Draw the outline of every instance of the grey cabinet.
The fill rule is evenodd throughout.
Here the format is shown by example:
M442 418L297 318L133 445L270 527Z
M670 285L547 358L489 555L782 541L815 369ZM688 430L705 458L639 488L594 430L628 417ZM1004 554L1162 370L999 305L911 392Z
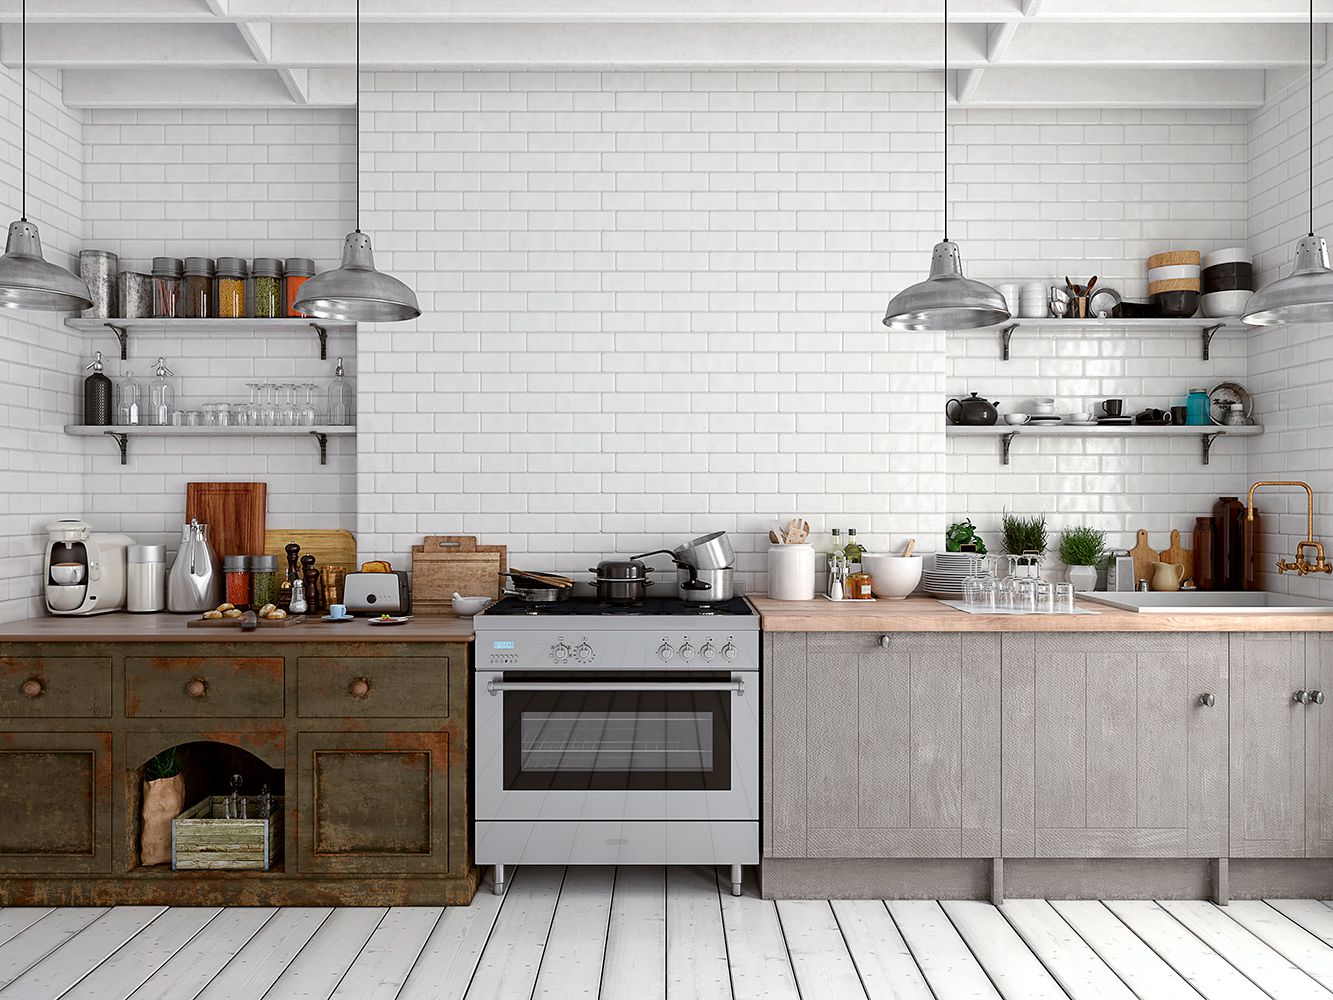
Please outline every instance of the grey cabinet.
M1227 854L1227 733L1228 649L1225 635L1198 633L1170 634L1006 634L1003 639L1002 688L1003 852L1006 857L1202 857Z
M1239 633L1231 635L1232 685L1231 740L1231 854L1238 857L1333 857L1333 722L1333 637L1320 633ZM1303 702L1297 698L1299 692L1319 692ZM1320 705L1319 697L1325 693L1329 699Z
M765 668L765 854L770 857L807 858L986 857L998 855L1000 846L999 699L999 637L979 634L774 633L767 638Z

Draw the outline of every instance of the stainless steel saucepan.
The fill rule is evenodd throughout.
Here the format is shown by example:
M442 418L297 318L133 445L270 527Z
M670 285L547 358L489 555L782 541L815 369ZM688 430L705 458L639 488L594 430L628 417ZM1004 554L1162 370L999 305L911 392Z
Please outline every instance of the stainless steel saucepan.
M735 560L734 552L725 531L721 531L698 537L676 548L672 554L679 561L695 567L700 570L715 570L733 567Z

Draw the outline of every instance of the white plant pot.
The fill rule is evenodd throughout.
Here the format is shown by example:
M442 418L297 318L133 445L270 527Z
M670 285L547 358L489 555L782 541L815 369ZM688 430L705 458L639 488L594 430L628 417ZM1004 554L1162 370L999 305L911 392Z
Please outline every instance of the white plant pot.
M1072 565L1067 568L1067 579L1074 587L1076 592L1085 592L1094 590L1097 582L1097 569L1092 566L1084 566Z

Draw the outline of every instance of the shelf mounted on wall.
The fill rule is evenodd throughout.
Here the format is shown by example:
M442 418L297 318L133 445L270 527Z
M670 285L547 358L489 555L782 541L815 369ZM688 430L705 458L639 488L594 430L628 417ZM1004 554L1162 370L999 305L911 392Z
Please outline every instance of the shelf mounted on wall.
M1012 449L1015 439L1022 436L1061 437L1124 437L1173 438L1197 436L1200 440L1202 465L1209 465L1212 447L1217 438L1228 436L1255 437L1263 433L1262 425L1225 426L1219 425L1197 426L1186 425L1161 427L1136 425L1106 426L1047 425L1043 426L1022 425L1014 426L1001 424L984 426L947 425L946 437L999 437L1001 446L1001 463L1006 466L1011 464Z
M1201 359L1206 361L1210 360L1212 342L1216 335L1225 329L1244 330L1239 320L1199 318L1185 319L1134 319L1100 318L1072 319L1048 317L1021 319L991 328L1000 334L1001 360L1011 361L1011 346L1015 333L1024 328L1035 330L1057 330L1073 334L1114 331L1128 333L1167 332L1198 333L1201 338Z
M67 435L83 437L110 436L120 449L120 465L128 465L128 442L130 437L205 437L209 436L290 437L308 434L314 438L319 450L320 464L326 466L328 438L338 436L354 436L357 428L348 425L257 427L241 426L119 426L111 428L95 425L67 425L63 430Z
M278 335L303 331L314 331L320 346L320 360L328 360L328 338L331 333L355 333L356 324L301 318L285 317L272 319L256 318L140 318L134 319L68 318L65 322L70 329L86 334L96 334L110 330L119 342L121 360L127 360L129 334L214 335L226 333L254 333Z

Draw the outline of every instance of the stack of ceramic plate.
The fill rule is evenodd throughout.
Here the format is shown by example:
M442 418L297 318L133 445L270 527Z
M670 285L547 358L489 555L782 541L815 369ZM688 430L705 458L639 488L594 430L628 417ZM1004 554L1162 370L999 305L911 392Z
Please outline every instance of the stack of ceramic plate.
M1048 315L1047 294L1045 285L1041 282L1031 282L1023 284L1019 291L1019 311L1016 315L1026 318L1044 318Z
M1148 257L1148 292L1163 317L1174 318L1187 318L1193 316L1198 307L1201 284L1200 252L1196 250L1183 250L1156 254Z
M924 570L922 577L922 588L932 596L948 599L962 599L964 595L963 586L964 579L972 574L972 561L976 556L971 553L936 553L931 568Z
M1252 259L1244 247L1232 247L1205 255L1202 260L1202 294L1200 305L1203 316L1213 318L1228 318L1242 315L1254 288Z

